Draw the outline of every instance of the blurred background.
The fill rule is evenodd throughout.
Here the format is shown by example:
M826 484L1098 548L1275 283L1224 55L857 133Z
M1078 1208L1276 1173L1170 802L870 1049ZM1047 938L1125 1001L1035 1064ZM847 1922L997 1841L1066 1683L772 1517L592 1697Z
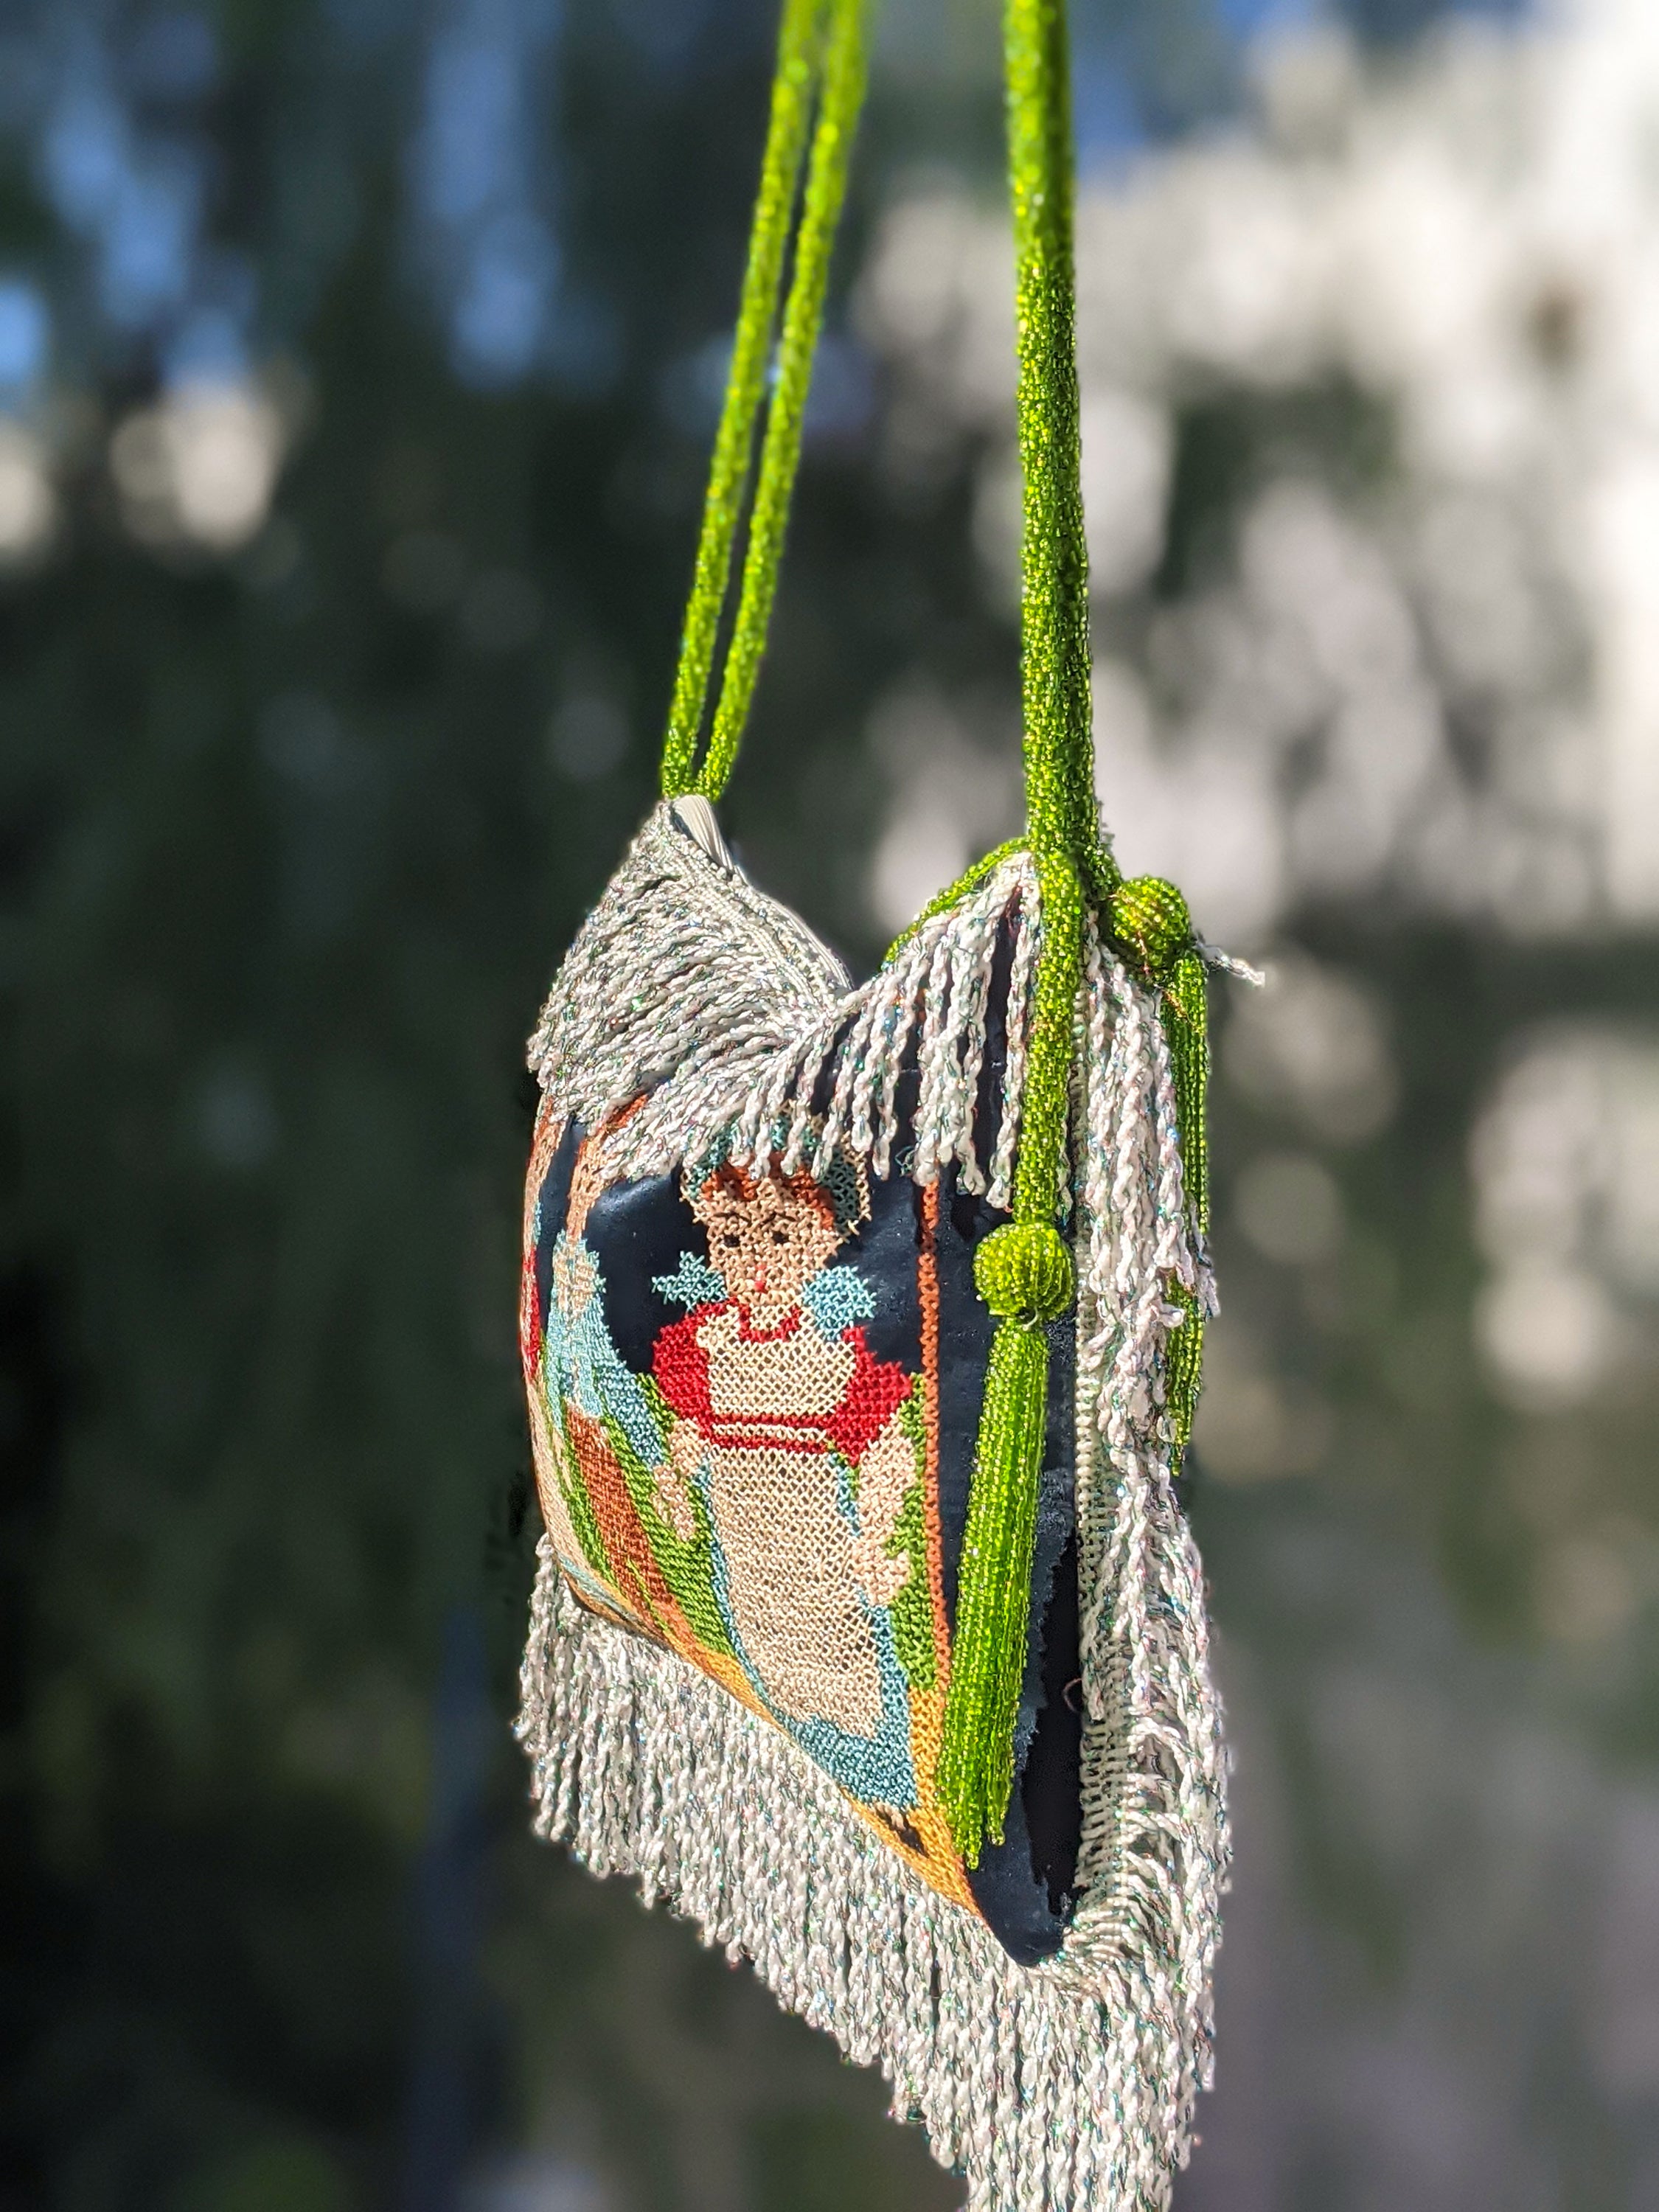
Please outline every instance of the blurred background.
M509 1715L535 1530L514 1356L516 1209L530 1115L521 1047L562 947L649 801L764 115L769 0L8 0L0 4L0 1636L3 1639L0 2207L35 2212L945 2212L961 2193L884 2114L881 2088L671 1923L530 1842ZM1125 868L1176 876L1206 934L1271 968L1270 990L1217 989L1218 1325L1195 1491L1237 1753L1237 1871L1219 1980L1220 2076L1177 2212L1631 2212L1659 2191L1659 14L1647 0L1463 9L1425 1L1075 0L1082 352L1101 790ZM866 967L924 897L1017 822L1016 486L994 0L890 0L772 648L728 821L755 872Z

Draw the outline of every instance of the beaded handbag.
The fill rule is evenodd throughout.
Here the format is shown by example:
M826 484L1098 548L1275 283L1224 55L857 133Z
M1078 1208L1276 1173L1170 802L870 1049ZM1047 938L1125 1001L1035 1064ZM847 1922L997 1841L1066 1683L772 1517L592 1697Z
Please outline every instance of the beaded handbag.
M1175 1486L1197 1397L1202 1325L1215 1303L1205 1247L1205 961L1173 887L1121 878L1100 830L1093 791L1073 297L1070 137L1060 0L1007 0L1006 37L1024 501L1023 680L1028 830L938 897L861 987L802 922L734 865L714 817L749 706L770 609L829 260L866 74L866 0L786 0L765 162L656 807L565 958L530 1046L543 1093L526 1188L521 1332L543 1535L520 1715L539 1826L599 1873L629 1873L892 2083L895 2115L923 2123L938 2158L967 2173L971 2206L1070 2212L1164 2206L1209 2068L1210 1982L1227 1850L1218 1713L1208 1676L1202 1572ZM712 717L704 707L761 415L738 609Z

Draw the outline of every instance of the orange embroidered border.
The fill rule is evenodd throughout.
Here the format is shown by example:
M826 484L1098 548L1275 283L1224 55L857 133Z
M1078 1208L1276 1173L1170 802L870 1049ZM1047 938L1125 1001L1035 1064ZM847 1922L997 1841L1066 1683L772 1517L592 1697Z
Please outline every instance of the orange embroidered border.
M926 1455L924 1477L928 1577L934 1619L939 1690L942 1695L948 1686L951 1656L943 1582L943 1542L939 1506L939 1300L936 1249L939 1210L939 1188L936 1182L922 1188L922 1237L918 1267L918 1285L921 1310Z

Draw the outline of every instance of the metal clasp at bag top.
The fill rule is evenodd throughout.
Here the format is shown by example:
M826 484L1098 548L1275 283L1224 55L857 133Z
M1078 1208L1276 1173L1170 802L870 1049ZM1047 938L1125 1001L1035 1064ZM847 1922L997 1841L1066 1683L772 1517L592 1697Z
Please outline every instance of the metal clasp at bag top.
M687 793L672 801L672 812L680 825L724 872L732 873L735 864L721 832L712 805L700 794Z

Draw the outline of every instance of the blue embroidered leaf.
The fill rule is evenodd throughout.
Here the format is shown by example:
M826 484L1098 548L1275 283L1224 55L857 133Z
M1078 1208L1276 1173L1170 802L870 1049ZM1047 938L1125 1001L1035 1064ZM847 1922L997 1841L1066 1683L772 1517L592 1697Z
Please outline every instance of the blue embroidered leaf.
M846 1329L857 1322L872 1317L875 1309L873 1297L857 1269L848 1265L823 1268L804 1286L800 1300L821 1335L830 1342L837 1341Z
M695 1254L683 1253L674 1273L653 1277L653 1288L662 1299L693 1310L705 1304L723 1301L727 1294L724 1278Z

